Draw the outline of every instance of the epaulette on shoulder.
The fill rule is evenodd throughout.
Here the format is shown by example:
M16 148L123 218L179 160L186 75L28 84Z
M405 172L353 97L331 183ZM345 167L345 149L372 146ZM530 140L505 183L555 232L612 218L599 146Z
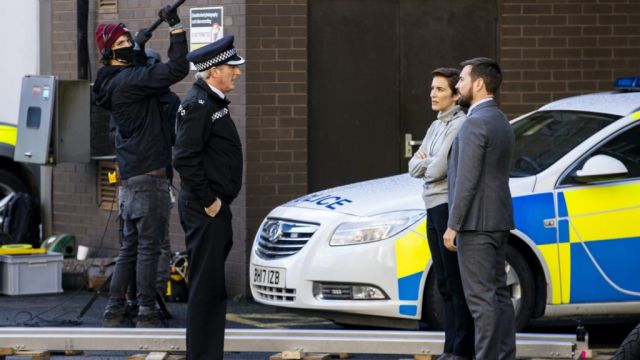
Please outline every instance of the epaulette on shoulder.
M196 107L200 107L205 104L206 101L202 98L198 97L193 97L195 98L187 99L187 100L183 102L183 107L187 109L193 108Z

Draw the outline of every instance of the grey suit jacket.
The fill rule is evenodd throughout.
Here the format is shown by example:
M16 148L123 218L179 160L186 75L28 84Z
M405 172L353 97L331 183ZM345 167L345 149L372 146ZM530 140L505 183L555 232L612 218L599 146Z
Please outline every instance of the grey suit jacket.
M515 228L514 224L512 202L509 186L509 169L514 147L514 135L506 117L498 107L495 101L491 100L476 106L461 128L452 145L448 170L449 186L449 204L450 210L448 227L458 231L503 231Z

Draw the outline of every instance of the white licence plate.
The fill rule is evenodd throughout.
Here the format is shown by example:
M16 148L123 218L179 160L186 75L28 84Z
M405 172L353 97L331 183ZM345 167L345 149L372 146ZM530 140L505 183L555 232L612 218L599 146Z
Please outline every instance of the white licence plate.
M263 267L254 265L252 275L252 284L280 288L285 288L285 269Z

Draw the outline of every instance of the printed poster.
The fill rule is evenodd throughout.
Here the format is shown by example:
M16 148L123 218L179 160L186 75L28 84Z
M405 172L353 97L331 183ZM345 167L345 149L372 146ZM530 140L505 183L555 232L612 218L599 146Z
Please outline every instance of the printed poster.
M205 8L190 8L190 52L211 43L223 37L224 36L223 19L223 7L209 7Z

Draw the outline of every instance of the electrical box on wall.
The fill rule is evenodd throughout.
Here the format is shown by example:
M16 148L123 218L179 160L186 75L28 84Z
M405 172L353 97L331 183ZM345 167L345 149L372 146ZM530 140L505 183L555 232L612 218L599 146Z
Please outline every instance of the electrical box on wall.
M25 76L22 81L22 87L20 101L18 124L18 133L14 158L15 161L43 164L49 163L51 133L53 122L54 112L56 84L57 79L52 76Z
M59 80L54 76L35 76L27 75L22 79L22 84L18 122L18 133L16 147L13 160L37 164L50 164L70 162L76 162L85 163L90 161L90 86L88 81L82 80Z

